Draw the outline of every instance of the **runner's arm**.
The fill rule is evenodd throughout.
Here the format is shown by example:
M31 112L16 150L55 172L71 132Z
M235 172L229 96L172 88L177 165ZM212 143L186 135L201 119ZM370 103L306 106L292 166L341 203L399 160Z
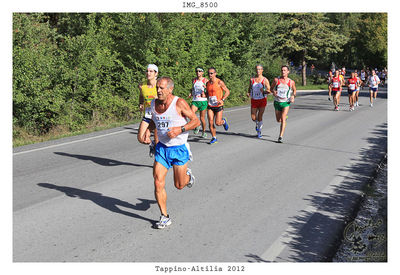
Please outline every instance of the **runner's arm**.
M249 82L249 85L247 93L247 97L250 97L251 90L252 86L251 79Z
M266 77L264 83L266 84L264 85L265 87L266 92L265 90L264 94L267 93L269 94L272 93L270 89L270 84L268 79Z
M294 101L295 96L296 97L297 90L296 88L294 80L292 86L293 92L291 96L291 99L290 100L292 104Z
M142 92L142 85L140 84L138 85L139 91L139 107L140 111L143 111L144 109L144 98Z
M150 144L151 142L150 135L151 137L151 131L155 129L155 125L153 121L150 122L150 124L144 121L143 120L140 124L139 129L137 136L138 141L143 144Z
M277 94L276 89L275 88L278 81L278 80L279 79L275 78L270 89L271 90L272 90L273 95L276 96Z
M220 79L219 84L220 86L225 93L223 94L225 95L223 95L221 100L223 101L229 96L230 92L228 88L226 87L225 83L221 80Z
M183 125L186 131L192 130L197 127L200 126L200 121L196 115L189 106L187 102L183 99L179 98L176 104L176 107L177 111L181 116L189 119L189 121L187 124ZM180 127L173 127L169 128L168 135L170 138L174 138L180 134L182 133L182 126L178 126Z

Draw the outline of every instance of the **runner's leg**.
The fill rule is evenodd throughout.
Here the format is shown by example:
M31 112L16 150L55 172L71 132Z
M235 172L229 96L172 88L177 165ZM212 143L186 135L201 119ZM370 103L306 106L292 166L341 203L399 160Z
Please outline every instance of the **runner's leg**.
M179 189L183 189L188 183L190 179L190 176L186 174L187 168L187 163L183 165L175 165L173 166L174 178L174 183L176 188Z
M153 170L153 174L155 190L155 197L161 213L165 216L167 216L167 205L166 207L167 196L165 188L165 180L168 170L168 169L161 164L155 161L154 163Z

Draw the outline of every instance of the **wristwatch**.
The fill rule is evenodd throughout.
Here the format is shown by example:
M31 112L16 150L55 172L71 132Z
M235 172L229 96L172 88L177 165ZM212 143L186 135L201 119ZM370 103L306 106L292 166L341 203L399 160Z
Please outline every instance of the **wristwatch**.
M181 126L181 131L182 133L186 131L185 127L183 126Z

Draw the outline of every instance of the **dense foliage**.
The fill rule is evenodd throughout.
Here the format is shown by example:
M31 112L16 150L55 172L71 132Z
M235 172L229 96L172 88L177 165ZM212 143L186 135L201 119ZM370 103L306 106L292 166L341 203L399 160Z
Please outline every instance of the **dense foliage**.
M265 76L270 79L279 74L280 66L292 60L297 66L312 61L320 67L328 67L332 61L345 66L361 66L368 65L376 67L387 66L387 14L278 14L178 13L37 13L14 13L13 18L13 114L14 136L19 134L16 128L39 136L57 127L64 127L73 130L105 121L126 121L140 117L138 106L138 83L143 82L146 65L150 63L158 64L162 76L171 76L175 82L175 94L184 97L190 90L195 66L202 66L206 69L213 66L232 92L227 104L238 104L246 100L245 95L249 80L256 64L263 64Z

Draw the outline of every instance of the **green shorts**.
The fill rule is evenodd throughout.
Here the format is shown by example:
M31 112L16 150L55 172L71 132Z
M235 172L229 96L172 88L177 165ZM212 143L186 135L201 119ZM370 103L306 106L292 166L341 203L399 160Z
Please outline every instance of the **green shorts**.
M284 110L283 109L283 108L288 107L290 106L290 102L282 102L274 101L274 106L275 110L280 111Z
M208 105L208 101L192 101L192 105L196 106L200 112L201 111L206 110Z

